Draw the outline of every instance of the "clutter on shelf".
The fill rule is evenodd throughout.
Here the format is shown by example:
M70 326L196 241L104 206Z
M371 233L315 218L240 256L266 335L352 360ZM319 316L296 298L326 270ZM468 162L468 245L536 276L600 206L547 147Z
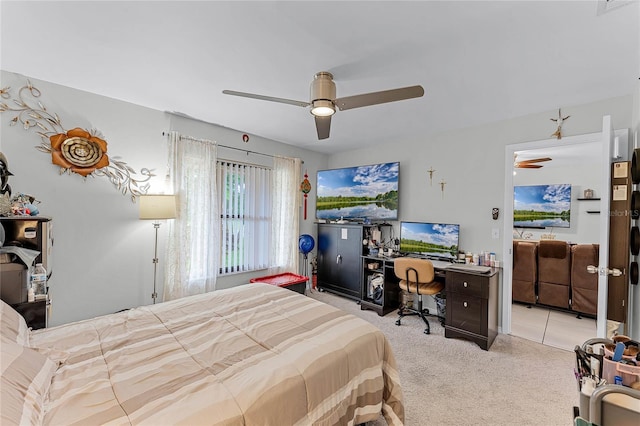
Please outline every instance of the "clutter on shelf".
M9 164L5 155L0 151L0 216L8 217L9 216L35 216L39 214L39 211L35 204L40 203L31 195L21 193L12 196L12 192L11 187L8 182L9 176L13 176L9 169Z

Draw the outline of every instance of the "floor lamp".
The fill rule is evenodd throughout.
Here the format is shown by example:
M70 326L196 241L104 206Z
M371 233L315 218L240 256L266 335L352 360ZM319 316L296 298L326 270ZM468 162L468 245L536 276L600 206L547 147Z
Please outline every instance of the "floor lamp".
M171 219L176 218L176 202L175 195L141 195L139 198L139 219L144 220L154 220L155 236L154 256L153 261L154 266L153 285L153 291L152 296L154 305L157 299L156 282L158 258L158 229L160 226L160 220Z

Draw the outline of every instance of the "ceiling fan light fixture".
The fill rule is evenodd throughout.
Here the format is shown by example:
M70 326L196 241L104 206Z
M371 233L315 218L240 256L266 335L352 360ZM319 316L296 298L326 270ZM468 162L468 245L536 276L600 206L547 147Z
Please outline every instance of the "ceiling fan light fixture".
M314 100L312 103L311 113L315 116L322 117L332 116L335 112L335 108L332 101L328 100L324 100L320 99L321 100Z

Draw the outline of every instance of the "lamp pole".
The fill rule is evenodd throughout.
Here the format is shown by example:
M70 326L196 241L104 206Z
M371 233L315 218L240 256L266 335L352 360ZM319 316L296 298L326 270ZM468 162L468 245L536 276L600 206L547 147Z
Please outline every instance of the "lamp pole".
M177 218L176 199L175 195L153 194L140 195L139 216L140 219L153 220L153 225L155 229L155 234L154 255L153 262L154 266L153 279L153 290L152 297L154 305L158 296L157 289L157 265L159 261L158 256L158 230L160 226L160 220Z
M156 284L157 269L158 259L158 253L157 255L158 247L158 230L160 226L160 222L155 222L153 223L155 230L155 236L154 255L153 262L154 266L153 283L153 291L152 295L153 303L155 305L157 297Z

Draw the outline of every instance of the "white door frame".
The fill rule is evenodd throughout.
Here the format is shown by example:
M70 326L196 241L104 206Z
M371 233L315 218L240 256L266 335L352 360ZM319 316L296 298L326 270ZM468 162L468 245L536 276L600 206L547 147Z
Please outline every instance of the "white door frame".
M609 158L609 161L603 161L601 176L607 175L606 183L603 182L601 193L601 212L609 212L609 195L610 191L609 178L610 163L612 162L613 144L609 144L604 141L603 132L565 137L561 139L550 139L505 145L505 183L504 192L503 251L502 286L501 333L511 334L512 308L512 277L513 259L512 255L513 235L513 162L514 154L519 151L549 147L575 145L598 142L602 144L603 158ZM606 329L606 285L602 286L601 281L607 282L605 277L599 280L597 331L598 337L604 337ZM624 158L628 157L627 147L628 129L618 131L614 134L619 137L620 143L617 149ZM608 214L601 214L601 221L600 240L604 240L608 251ZM611 122L609 115L603 118L603 125ZM606 227L601 226L606 217ZM601 266L603 261L601 256Z

